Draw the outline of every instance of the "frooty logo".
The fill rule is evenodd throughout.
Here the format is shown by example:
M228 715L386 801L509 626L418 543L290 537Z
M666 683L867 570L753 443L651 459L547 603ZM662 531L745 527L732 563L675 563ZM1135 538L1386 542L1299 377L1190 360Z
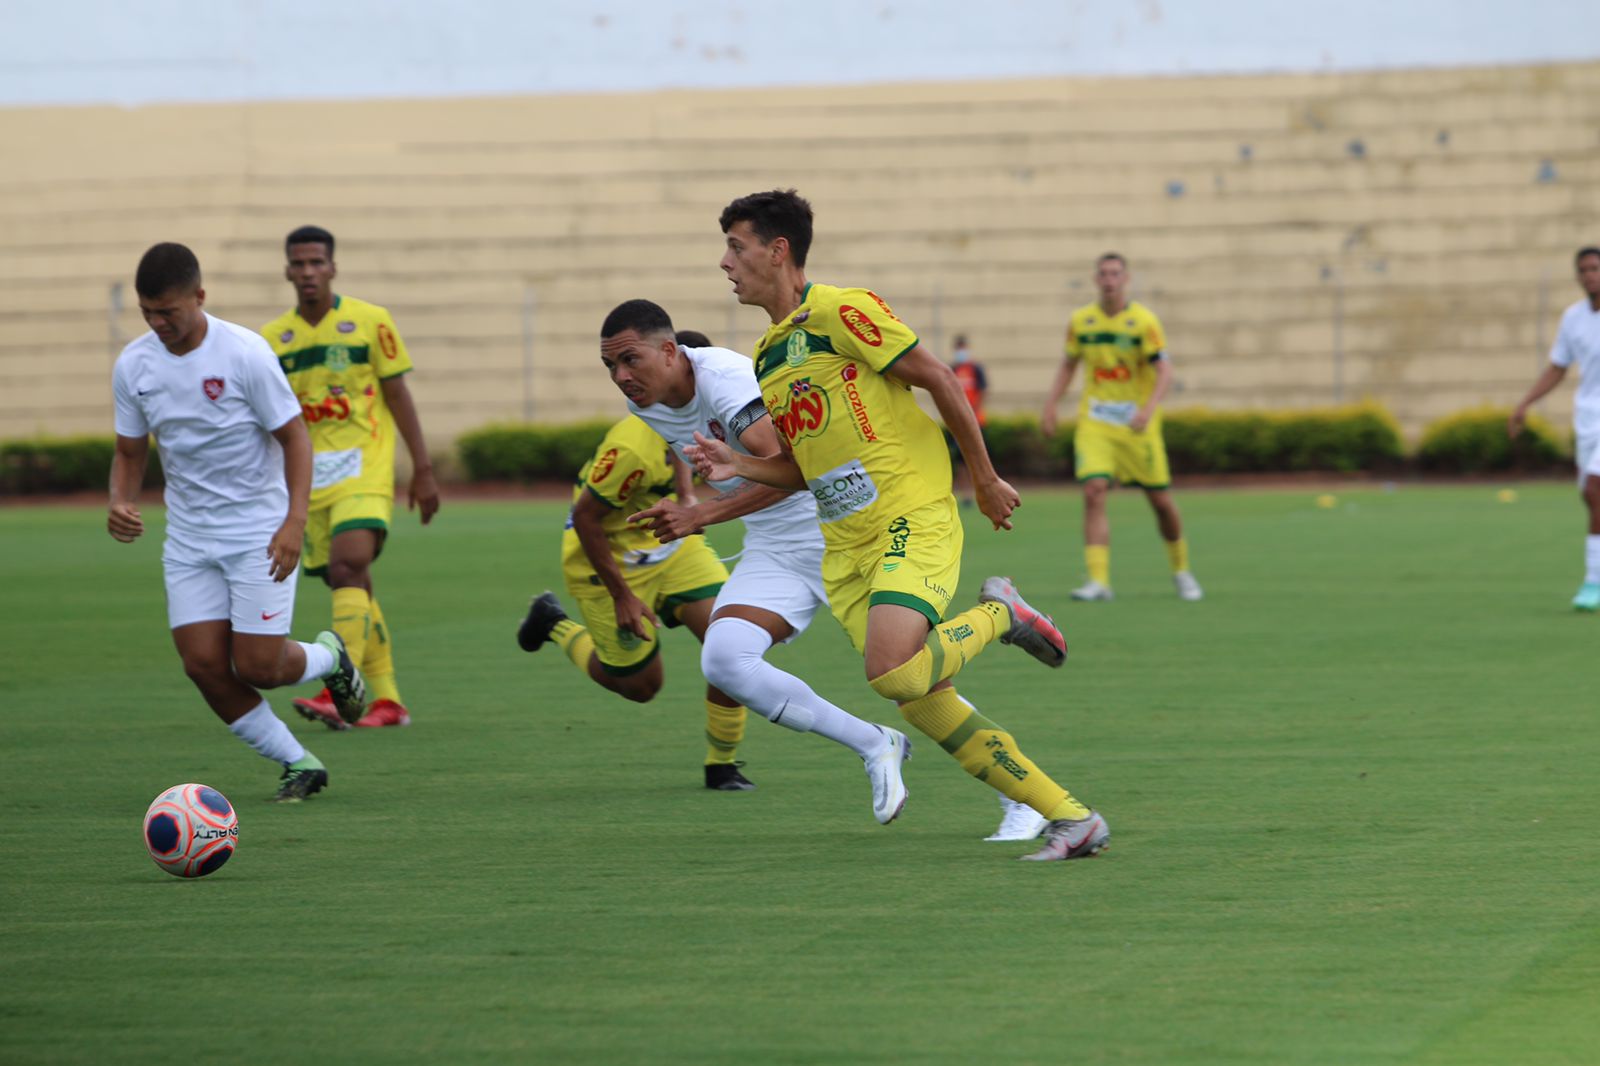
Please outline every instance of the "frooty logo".
M831 420L831 404L827 390L813 386L808 377L790 385L790 403L780 406L780 397L771 397L767 404L775 423L791 445L801 438L821 435Z

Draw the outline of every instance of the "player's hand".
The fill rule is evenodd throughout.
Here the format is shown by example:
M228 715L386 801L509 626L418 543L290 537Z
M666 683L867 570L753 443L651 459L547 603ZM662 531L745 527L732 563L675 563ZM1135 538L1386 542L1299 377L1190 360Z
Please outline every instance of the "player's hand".
M274 582L283 582L294 573L300 559L303 544L305 523L303 519L287 518L274 534L267 548L267 554L271 562L270 574Z
M1009 517L1020 505L1020 496L1012 486L1002 479L997 477L992 481L974 485L974 491L979 510L993 523L995 530L1003 529L1010 531L1013 527Z
M703 532L703 526L697 521L693 510L674 500L664 499L653 506L628 517L628 523L636 523L651 531L662 544Z
M641 639L648 639L650 634L643 623L646 618L656 629L660 629L660 622L649 606L630 592L625 596L614 601L616 619L619 631L632 632Z
M684 449L686 455L695 465L696 471L704 480L711 482L727 480L737 476L734 450L724 442L708 438L697 432L694 435L695 444Z
M1040 430L1043 437L1048 440L1054 436L1057 426L1057 412L1052 408L1044 411L1040 420Z
M1513 410L1508 419L1507 424L1508 438L1513 439L1517 438L1523 430L1525 423L1525 411L1520 407Z
M136 505L129 503L120 503L109 506L107 525L109 534L119 542L130 543L139 537L144 531L140 512Z
M414 470L409 489L408 509L415 509L419 511L422 524L427 525L438 511L440 507L440 496L438 486L431 469Z
M1149 423L1152 416L1151 412L1143 408L1139 408L1130 419L1128 425L1133 432L1143 432Z

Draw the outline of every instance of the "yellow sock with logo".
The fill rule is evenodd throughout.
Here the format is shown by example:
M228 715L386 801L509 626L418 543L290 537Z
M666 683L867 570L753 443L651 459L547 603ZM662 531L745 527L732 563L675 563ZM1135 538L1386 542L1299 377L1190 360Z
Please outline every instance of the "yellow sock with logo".
M1009 609L1002 603L985 602L933 627L922 648L908 661L868 683L881 695L900 703L919 698L935 685L955 675L1012 624Z
M373 596L369 601L369 617L371 625L364 658L359 665L366 680L369 693L374 701L386 699L402 704L395 676L390 633L378 601Z
M589 661L594 651L594 643L585 626L570 619L562 619L552 627L550 636L578 669L588 674Z
M951 688L945 688L901 705L900 710L905 719L951 754L966 772L1015 801L1022 802L1052 820L1086 818L1090 811L1023 754L1010 734L978 712Z
M737 748L744 735L748 710L742 706L726 707L708 700L706 704L706 738L708 747L705 765L730 764L736 761Z
M359 666L365 661L366 647L369 638L371 601L367 590L357 587L335 588L332 593L332 628L342 639L352 662Z
M1188 549L1186 538L1181 538L1164 542L1172 572L1177 573L1189 570Z
M1087 573L1090 580L1106 587L1110 587L1109 545L1086 545L1084 552Z

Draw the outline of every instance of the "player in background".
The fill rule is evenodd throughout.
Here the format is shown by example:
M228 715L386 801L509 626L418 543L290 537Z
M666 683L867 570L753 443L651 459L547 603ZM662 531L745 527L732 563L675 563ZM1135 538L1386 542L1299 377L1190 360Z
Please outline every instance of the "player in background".
M987 452L986 417L984 402L988 387L986 374L983 365L973 358L965 335L958 334L955 338L951 367L974 414ZM970 475L967 470L960 448L951 432L946 427L944 436L952 463L954 488L963 506L972 506L974 502Z
M569 596L577 603L582 623L569 619L553 591L535 597L517 633L519 646L531 653L552 640L574 665L602 687L637 703L650 702L665 683L658 630L683 625L703 644L714 601L729 573L701 535L663 546L648 530L627 520L630 515L688 487L690 476L685 465L673 461L666 442L637 416L631 414L611 427L579 474L562 541L562 567ZM745 730L746 708L710 684L706 691L706 729L705 788L722 791L747 791L755 787L741 772L736 752Z
M277 801L298 802L328 785L328 771L297 740L258 691L322 678L345 713L359 714L364 701L364 683L336 633L323 632L310 644L289 640L302 538L307 517L312 465L311 446L298 403L262 339L246 329L207 315L198 260L183 244L163 243L151 247L139 262L135 282L141 313L152 330L127 345L116 362L113 375L116 444L110 480L108 531L118 542L133 542L145 531L137 501L153 434L165 472L166 535L162 556L169 623L184 669L217 716L253 750L283 766Z
M824 600L821 573L824 544L816 526L815 507L809 496L748 484L736 478L717 478L710 484L719 494L691 507L666 498L632 516L632 520L666 547L700 533L707 525L742 518L746 532L738 563L718 594L702 652L702 670L708 682L774 723L801 733L816 733L845 746L861 758L871 786L874 817L883 825L898 817L907 796L900 768L911 752L904 733L861 720L820 697L804 681L764 661L772 645L790 641L806 629ZM681 457L699 434L708 434L741 451L775 452L779 445L747 357L723 348L688 348L677 343L668 312L648 300L630 300L613 309L601 326L601 360L633 412L656 430Z
M318 227L305 225L287 235L285 277L297 293L297 306L262 328L302 406L314 448L314 467L304 563L307 574L321 577L332 590L332 624L365 674L373 700L370 710L352 724L363 727L404 726L411 722L397 685L392 655L392 631L374 593L371 568L383 549L393 509L395 437L405 440L412 466L408 508L416 508L425 526L440 508L439 493L416 408L404 376L413 367L406 348L387 309L335 292L334 235ZM326 690L315 697L293 701L302 715L337 729L349 728Z
M1585 577L1571 604L1575 609L1588 612L1600 611L1600 247L1584 247L1575 256L1576 279L1585 296L1565 309L1547 366L1508 419L1508 433L1513 439L1521 433L1529 407L1557 386L1574 363L1579 367L1579 382L1573 406L1577 469L1580 492L1588 511L1588 532L1585 543Z
M772 323L756 349L754 370L783 447L746 455L701 434L692 457L704 477L740 476L779 488L811 490L827 547L822 571L829 605L865 661L870 686L899 705L903 717L949 752L968 773L1049 819L1046 845L1029 859L1064 859L1093 855L1110 838L1105 820L1053 781L1022 752L1013 737L956 693L950 679L994 640L1016 644L1052 668L1066 659L1066 643L1050 619L1024 602L1008 578L985 580L978 605L953 617L944 617L959 580L963 532L951 486L950 462L937 424L915 403L912 387L927 389L969 463L978 506L996 529L1007 528L1020 497L994 470L957 378L871 290L810 284L803 272L812 236L812 207L794 191L770 191L735 199L719 217L727 245L721 264L740 302L766 309Z
M1180 599L1198 602L1204 593L1190 570L1180 514L1170 490L1170 476L1159 408L1170 385L1172 371L1159 318L1143 304L1127 299L1130 276L1125 258L1111 251L1097 261L1095 279L1101 298L1072 312L1066 340L1066 352L1041 416L1041 430L1047 438L1055 434L1058 404L1068 390L1080 362L1087 364L1074 441L1076 476L1083 487L1085 556L1088 581L1070 594L1074 600L1108 601L1113 598L1110 577L1110 530L1105 501L1113 479L1143 488L1157 520Z

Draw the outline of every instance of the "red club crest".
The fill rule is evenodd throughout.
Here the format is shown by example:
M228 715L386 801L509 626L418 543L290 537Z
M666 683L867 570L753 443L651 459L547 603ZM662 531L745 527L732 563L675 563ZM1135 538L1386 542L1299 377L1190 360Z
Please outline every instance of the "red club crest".
M219 400L225 391L225 380L221 378L206 378L203 382L203 390L208 399L214 402Z

